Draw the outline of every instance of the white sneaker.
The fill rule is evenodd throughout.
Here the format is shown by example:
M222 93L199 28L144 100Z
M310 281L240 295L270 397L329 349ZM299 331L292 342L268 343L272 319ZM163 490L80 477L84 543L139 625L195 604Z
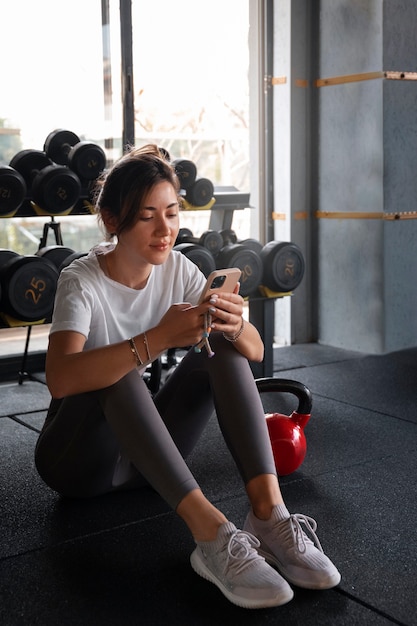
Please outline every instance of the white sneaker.
M267 562L275 566L288 581L300 587L311 589L329 589L340 583L341 575L334 565L324 553L316 533L317 523L313 518L301 514L289 515L285 506L274 506L271 517L268 521L258 520L251 510L247 517L243 528L257 537L260 542L259 553L265 558ZM303 523L313 540L312 542L301 527Z
M191 555L190 561L195 572L216 585L225 596L235 605L245 608L263 608L277 606L287 603L293 598L293 591L286 581L259 555L255 548L259 546L259 541L248 533L237 529L230 521L220 526L216 540L208 542L197 542L197 546Z

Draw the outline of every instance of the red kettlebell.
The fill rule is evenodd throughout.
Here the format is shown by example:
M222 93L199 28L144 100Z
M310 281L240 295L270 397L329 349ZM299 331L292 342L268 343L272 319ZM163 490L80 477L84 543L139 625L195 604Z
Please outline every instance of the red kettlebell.
M304 432L304 428L310 418L312 403L311 391L303 384L293 380L270 378L256 379L256 382L259 392L281 392L294 394L298 399L298 408L289 416L278 413L269 413L265 415L273 452L275 464L278 474L282 476L292 473L301 465L305 458L307 446Z

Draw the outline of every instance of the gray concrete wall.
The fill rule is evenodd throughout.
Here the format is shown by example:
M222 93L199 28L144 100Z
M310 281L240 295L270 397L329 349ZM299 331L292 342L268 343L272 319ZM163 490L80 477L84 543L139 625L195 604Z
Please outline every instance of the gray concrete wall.
M417 210L417 81L385 80L383 86L383 115L384 123L383 142L384 164L384 212L389 213L409 213ZM384 277L385 323L385 350L390 351L417 345L417 219L401 220L384 222ZM413 0L385 0L383 15L383 62L385 71L417 72L417 3Z
M412 212L417 210L417 82L377 79L321 87L317 89L316 132L317 177L314 209L321 212L343 212L342 220L324 216L318 220L316 232L317 260L317 339L324 344L375 353L380 353L417 345L417 262L417 221L413 219L390 220L381 218L393 212ZM387 70L417 71L417 3L411 0L401 2L376 0L323 0L316 4L319 35L317 66L319 79Z
M285 215L285 220L275 223L275 239L292 239L303 249L307 267L305 279L292 298L277 303L276 336L280 337L289 318L291 343L318 341L324 344L372 353L383 353L417 345L417 81L384 79L383 71L417 72L417 1L410 0L274 0L274 76L287 78L274 88L274 212ZM316 83L317 79L335 79L323 87ZM300 88L300 79L309 86ZM370 80L369 73L379 73ZM297 219L304 212L308 218ZM397 213L400 219L391 219Z
M343 219L325 218L319 219L317 228L318 266L318 340L324 344L379 353L383 348L384 309L383 288L383 221L376 219L359 219L362 212L380 214L383 208L383 116L381 79L332 85L317 88L317 146L317 178L316 211L333 213L358 214L358 218ZM382 0L347 1L343 0L323 0L319 4L319 33L320 43L318 51L317 78L330 78L374 72L382 69Z

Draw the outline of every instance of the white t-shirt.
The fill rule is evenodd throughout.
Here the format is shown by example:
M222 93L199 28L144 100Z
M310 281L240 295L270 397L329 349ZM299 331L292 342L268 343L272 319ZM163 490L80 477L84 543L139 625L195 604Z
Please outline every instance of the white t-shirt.
M139 291L121 284L106 276L99 264L97 256L110 250L113 246L106 244L93 248L88 255L74 261L62 271L59 278L50 333L66 330L79 332L86 337L85 349L97 347L121 341L156 326L173 303L188 302L193 305L197 303L206 281L205 276L194 263L178 251L172 251L164 264L153 266L146 286Z

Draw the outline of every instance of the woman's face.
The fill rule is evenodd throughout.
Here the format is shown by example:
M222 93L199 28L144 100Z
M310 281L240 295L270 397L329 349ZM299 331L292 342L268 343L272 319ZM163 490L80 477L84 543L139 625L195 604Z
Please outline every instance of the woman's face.
M118 239L118 247L123 247L125 253L131 256L133 260L153 265L159 265L165 262L175 242L179 228L179 209L177 193L171 183L164 181L155 185L149 192L144 199L143 207L140 211L138 220L132 228L119 234Z

